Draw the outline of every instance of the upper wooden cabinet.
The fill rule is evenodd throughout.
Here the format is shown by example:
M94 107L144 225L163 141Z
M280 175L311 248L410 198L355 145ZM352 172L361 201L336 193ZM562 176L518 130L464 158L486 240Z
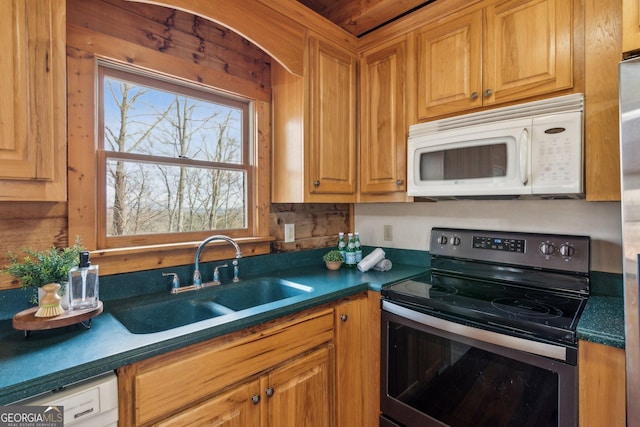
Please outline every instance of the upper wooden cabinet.
M66 115L65 18L66 4L64 0L12 0L3 2L6 11L0 16L0 25L8 30L0 40L0 48L3 52L3 59L0 63L0 92L2 96L0 100L0 201L66 201Z
M622 0L622 8L623 12L622 17L622 52L626 53L638 50L640 49L640 0Z
M573 23L572 2L564 0L506 0L488 4L483 8L473 7L414 31L417 60L417 82L414 92L417 97L417 117L422 120L484 106L518 100L571 88L573 84Z
M273 161L272 202L281 203L310 202L355 202L356 184L356 54L312 34L308 39L306 57L306 72L304 77L295 76L277 64L272 64L273 128Z
M363 53L360 63L360 107L359 198L364 199L365 195L387 193L399 193L404 199L406 191L406 146L407 130L405 97L407 49L405 38L398 40Z

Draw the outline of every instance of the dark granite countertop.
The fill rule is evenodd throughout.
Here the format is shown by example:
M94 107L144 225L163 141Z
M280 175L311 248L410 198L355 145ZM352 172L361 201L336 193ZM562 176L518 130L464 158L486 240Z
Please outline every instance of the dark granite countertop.
M93 320L91 329L87 330L78 325L47 331L36 331L26 340L22 332L12 329L11 316L20 309L20 303L25 297L18 291L0 291L0 404L6 404L80 381L137 361L193 344L368 290L379 291L384 286L428 271L430 260L426 252L386 249L387 257L394 262L393 270L386 272L347 270L329 271L316 261L327 249L320 249L291 254L276 254L242 259L242 279L250 279L249 271L256 277L267 276L285 279L312 287L313 291L307 294L161 332L146 334L132 334L112 315L113 305L144 295L168 291L159 271L125 274L101 278L101 298L104 302L105 311ZM578 338L624 349L624 314L622 297L616 293L608 293L611 288L620 288L617 275L596 275L593 281L605 283L605 295L591 295L578 326ZM187 267L177 270L186 284L192 271ZM155 280L159 281L154 285L149 285ZM300 266L292 270L291 265Z
M578 324L577 333L578 339L589 341L619 348L625 348L624 309L624 302L622 297L616 296L611 296L591 295Z
M161 332L146 334L134 334L128 331L110 312L117 300L104 302L104 312L93 319L91 329L87 330L78 325L48 331L34 331L27 340L21 331L12 329L11 319L0 320L0 404L6 404L70 384L150 357L255 325L370 289L379 291L382 286L425 272L427 267L394 263L393 270L385 272L348 270L330 271L319 265L295 269L285 269L286 273L271 273L269 277L278 277L312 287L313 291L305 295L298 296Z

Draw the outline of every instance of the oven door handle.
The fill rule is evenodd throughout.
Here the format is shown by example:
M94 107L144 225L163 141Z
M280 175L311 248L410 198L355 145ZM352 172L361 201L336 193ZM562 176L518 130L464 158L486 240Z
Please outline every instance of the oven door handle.
M567 361L567 348L562 346L539 342L502 334L457 323L422 313L387 301L383 301L382 306L383 310L433 328L461 336L492 344L563 361Z

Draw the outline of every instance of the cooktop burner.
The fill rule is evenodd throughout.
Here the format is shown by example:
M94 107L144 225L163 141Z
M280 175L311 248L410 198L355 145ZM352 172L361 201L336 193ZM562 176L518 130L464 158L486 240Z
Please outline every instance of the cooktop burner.
M525 298L497 298L490 302L494 308L519 317L537 319L550 319L559 317L563 315L562 311L553 306L529 299Z

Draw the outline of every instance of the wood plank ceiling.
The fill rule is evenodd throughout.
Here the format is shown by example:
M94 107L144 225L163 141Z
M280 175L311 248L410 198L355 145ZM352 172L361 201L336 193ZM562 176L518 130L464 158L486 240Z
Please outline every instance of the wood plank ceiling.
M298 0L298 1L356 36L361 36L372 30L401 16L436 0Z

